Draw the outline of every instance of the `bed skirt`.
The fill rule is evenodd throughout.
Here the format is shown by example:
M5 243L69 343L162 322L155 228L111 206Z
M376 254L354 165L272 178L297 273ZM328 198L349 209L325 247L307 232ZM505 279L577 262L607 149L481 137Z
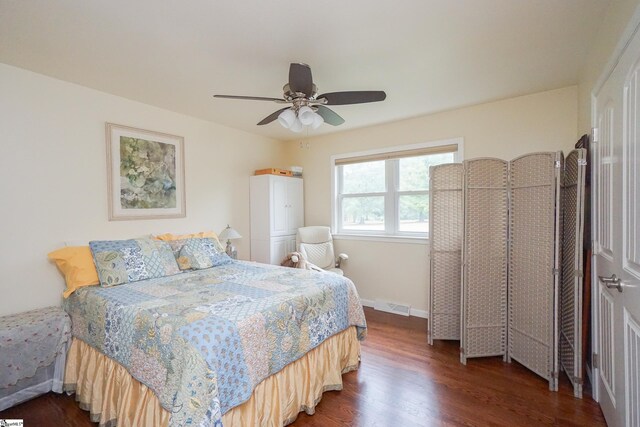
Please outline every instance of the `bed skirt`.
M342 390L342 374L359 368L360 344L357 338L356 326L350 328L330 338L308 353L258 384L249 400L227 412L221 419L225 427L242 426L282 426L293 422L301 410L312 415L325 390ZM169 426L170 413L160 405L157 398L149 388L132 377L124 367L79 339L74 338L68 353L64 382L64 391L74 392L81 408L90 412L91 419L102 427L122 426Z

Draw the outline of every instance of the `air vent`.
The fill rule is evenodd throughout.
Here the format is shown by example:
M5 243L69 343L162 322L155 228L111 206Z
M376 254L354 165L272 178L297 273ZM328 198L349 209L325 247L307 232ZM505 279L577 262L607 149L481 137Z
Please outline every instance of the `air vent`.
M391 313L406 316L410 316L410 306L401 304L394 303L386 301L376 300L374 307L377 310Z

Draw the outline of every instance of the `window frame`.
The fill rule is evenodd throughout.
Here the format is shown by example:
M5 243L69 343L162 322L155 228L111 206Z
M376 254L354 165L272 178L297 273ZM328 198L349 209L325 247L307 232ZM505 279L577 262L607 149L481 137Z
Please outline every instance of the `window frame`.
M423 190L399 190L400 176L399 158L384 159L385 156L390 156L405 151L435 148L442 146L457 145L457 150L453 151L454 157L454 162L463 162L463 137L402 146L398 146L351 153L347 153L331 156L331 164L332 190L331 194L332 226L332 232L337 239L374 240L423 243L427 242L429 237L428 233L400 231L399 205L401 195L429 195L429 189ZM385 191L381 192L346 194L342 193L343 181L342 164L335 164L338 162L363 156L380 156L380 160L385 160ZM381 195L384 199L384 220L385 230L351 230L342 228L342 204L345 198L368 197ZM376 161L375 158L369 161Z

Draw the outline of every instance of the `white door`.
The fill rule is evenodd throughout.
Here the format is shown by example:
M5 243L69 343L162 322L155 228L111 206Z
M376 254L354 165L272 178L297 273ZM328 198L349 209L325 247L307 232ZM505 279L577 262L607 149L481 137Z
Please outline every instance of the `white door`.
M640 33L636 33L620 57L617 65L601 87L594 94L594 128L593 163L594 241L593 310L595 323L594 346L598 355L594 383L596 393L609 427L640 425L640 289L640 195Z

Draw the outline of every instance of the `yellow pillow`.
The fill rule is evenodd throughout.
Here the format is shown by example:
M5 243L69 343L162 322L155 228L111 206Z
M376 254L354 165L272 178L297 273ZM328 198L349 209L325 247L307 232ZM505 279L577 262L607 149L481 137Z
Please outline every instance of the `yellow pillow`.
M65 299L77 289L84 286L99 285L99 280L91 252L89 246L75 246L73 247L65 247L52 252L48 254L49 259L53 260L65 278L67 288L63 294Z
M157 240L167 241L178 240L182 240L190 238L213 238L217 240L219 239L216 233L212 231L204 231L206 232L192 233L193 234L176 235L169 233L153 236Z

